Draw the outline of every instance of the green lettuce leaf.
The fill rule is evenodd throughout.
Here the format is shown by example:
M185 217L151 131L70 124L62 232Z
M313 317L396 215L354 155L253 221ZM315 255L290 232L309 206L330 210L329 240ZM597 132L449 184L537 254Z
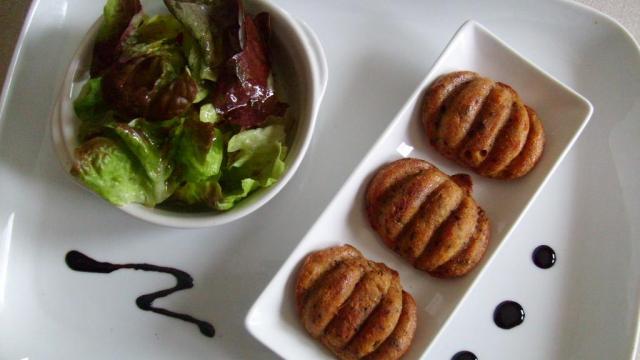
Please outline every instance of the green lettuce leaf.
M221 211L225 211L231 209L239 201L245 198L254 191L262 186L254 179L243 179L240 184L240 188L230 192L224 193L219 183L215 180L207 180L195 183L189 182L178 188L173 195L172 199L188 205L197 205L204 206Z
M201 122L209 123L214 124L220 120L219 114L216 111L213 105L209 103L201 106L199 114L199 118Z
M182 72L185 65L185 58L182 52L182 46L179 40L180 36L184 34L184 29L182 25L176 18L171 15L157 15L149 18L145 18L123 45L124 60L142 56L156 56L161 57L166 64L176 75ZM168 69L162 69L166 72Z
M100 120L108 110L108 107L104 100L101 89L102 83L102 78L98 77L98 78L89 79L83 86L77 98L75 99L73 104L75 113L80 120L85 121L91 121Z
M283 125L273 125L263 128L259 128L243 131L235 135L229 140L227 149L229 158L227 169L224 175L224 183L237 182L247 178L251 178L259 182L260 186L265 187L270 186L280 178L285 169L285 165L284 160L287 153L287 148L284 144L286 137Z
M143 132L153 145L160 149L166 148L171 141L175 132L180 128L184 120L184 118L178 117L167 120L150 122L143 118L137 118L128 123L129 125L139 131ZM166 152L167 148L162 151Z
M187 60L188 65L194 78L199 82L204 80L217 81L217 73L206 60L196 40L190 34L186 33L183 40L183 52Z
M86 142L76 149L76 160L70 172L74 176L80 180L89 188L113 204L119 206L131 203L141 203L152 207L155 202L149 190L148 179L143 169L130 155L123 146L110 139L102 137L96 137Z
M216 52L216 41L220 41L220 36L212 34L213 27L210 18L210 14L211 10L210 5L203 3L198 3L189 1L169 0L164 0L165 4L169 10L183 25L197 43L202 56L206 64L212 66L219 64L220 59L217 59Z
M178 201L188 205L203 205L210 208L215 208L216 201L220 196L221 192L221 188L219 184L216 180L204 180L206 181L194 182L187 182L176 190L172 196L172 200Z
M252 192L262 186L259 182L251 178L247 178L242 180L240 185L240 189L226 193L222 193L216 200L215 204L215 208L222 211L231 209L237 202L245 198Z
M109 110L100 117L96 117L91 121L82 121L79 126L78 133L78 138L79 142L83 142L92 138L99 136L106 136L110 132L109 129L120 121L120 119L115 111Z
M118 121L117 115L114 111L110 110L103 98L101 89L102 79L99 77L87 81L84 85L80 93L73 103L74 109L76 116L80 119L80 123L78 131L78 140L82 142L94 137L104 134L106 128L114 124Z
M119 123L112 128L131 153L135 156L147 175L151 188L154 203L160 203L170 196L171 192L167 182L173 170L172 164L163 155L159 147L155 145L151 138L151 135L146 133L140 126L136 128L124 123ZM138 120L138 125L143 121Z
M179 136L176 149L174 153L182 176L187 182L200 182L219 175L223 158L224 146L224 141L222 132L211 124L192 119L185 122L183 129L177 136Z
M143 43L148 44L163 40L175 40L184 30L182 25L173 15L157 15L150 17L145 17L138 27L127 41L128 44Z

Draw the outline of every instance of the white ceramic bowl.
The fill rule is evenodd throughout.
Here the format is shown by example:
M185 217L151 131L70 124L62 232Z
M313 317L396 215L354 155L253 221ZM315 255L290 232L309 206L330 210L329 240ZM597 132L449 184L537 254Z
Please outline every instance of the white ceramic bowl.
M288 110L296 119L297 123L294 134L288 134L291 140L286 161L286 171L277 183L268 188L258 190L226 212L183 213L132 204L118 207L128 214L152 223L174 227L191 228L218 225L234 221L255 211L276 195L289 181L299 166L309 146L321 101L325 91L328 78L328 69L326 60L321 44L310 28L302 22L295 19L283 9L265 0L246 0L245 5L251 15L266 10L271 16L273 35L273 65L278 80L285 90L285 98L290 106ZM79 145L77 141L77 132L79 121L73 110L73 102L83 84L87 80L94 40L101 21L99 18L84 38L70 63L52 119L52 131L54 144L62 164L67 171L71 168L74 158L74 149Z

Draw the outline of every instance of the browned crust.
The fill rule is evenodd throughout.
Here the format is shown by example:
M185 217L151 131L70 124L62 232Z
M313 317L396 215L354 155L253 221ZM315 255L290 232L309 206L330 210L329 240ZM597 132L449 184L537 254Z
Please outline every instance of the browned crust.
M455 257L435 270L432 275L443 278L451 278L463 276L469 272L479 263L486 251L488 246L490 234L490 228L488 220L483 210L479 210L477 226L476 230L469 242L466 248Z
M423 253L435 236L441 225L449 218L451 214L459 205L465 196L461 188L451 181L445 181L435 193L423 204L420 212L416 218L408 225L398 241L399 247L398 252L413 263Z
M462 174L455 174L450 177L452 181L462 188L466 193L470 195L473 189L473 186L471 177L467 174L466 174L460 173Z
M440 277L459 277L470 271L480 260L488 243L489 220L471 196L472 181L468 175L460 174L450 178L435 167L425 161L417 159L402 159L382 167L369 184L366 196L367 202L366 207L370 222L381 237L385 244L411 262L415 267ZM389 200L396 204L403 204L402 211L398 211L399 206L389 207ZM400 177L394 170L403 175Z
M508 85L485 78L475 73L462 71L446 74L437 79L426 91L422 102L421 120L430 142L442 155L470 168L484 176L502 179L512 179L524 176L535 166L541 156L545 141L543 126L533 110L525 106L515 90Z
M314 287L310 289L302 307L301 318L304 325L307 330L314 338L321 336L324 332L325 328L334 317L342 305L350 296L365 272L365 262L363 258L356 258L354 259L348 259L339 263L336 267L323 276Z
M530 172L540 159L542 155L545 143L545 135L542 123L534 110L526 105L530 121L530 128L526 142L520 154L501 172L500 177L507 179L513 179L521 177Z
M376 360L397 359L401 357L407 352L411 345L417 324L417 314L415 301L411 295L403 291L402 297L403 301L403 305L402 312L398 320L396 327L391 335L373 352L365 357L366 360Z
M471 197L465 196L458 207L447 219L442 225L435 236L436 238L414 263L417 268L431 272L436 270L440 266L447 262L463 250L473 235L475 230L477 221L478 209Z
M405 226L416 214L432 192L434 192L447 178L439 171L432 168L420 172L403 181L397 186L388 191L385 201L378 202L375 214L372 214L372 221L376 223L379 232L387 244L394 244L397 237Z
M370 271L362 278L349 298L344 303L341 307L338 313L332 320L326 330L322 340L329 348L341 349L350 341L373 311L395 280L395 272L382 264L372 262Z
M344 353L347 358L359 359L367 355L372 352L387 339L394 329L402 312L402 290L399 282L394 282L385 296L377 307L358 332L344 349Z
M468 132L459 149L456 158L466 165L471 168L476 168L482 164L491 150L500 131L508 121L516 94L509 88L499 83L497 83L485 100L484 105L472 129Z
M358 258L363 256L357 249L349 245L342 245L344 246L334 247L314 252L306 257L298 273L295 292L296 294L296 304L299 312L301 313L304 296L312 285L324 274L339 263L350 258Z
M485 161L477 168L477 172L482 175L490 177L498 177L499 173L521 152L526 142L530 124L528 113L523 103L518 98L514 103L510 118L507 123L501 130Z
M468 71L461 71L447 74L440 77L428 88L425 94L425 101L423 102L422 113L423 124L427 130L428 137L433 141L437 135L438 119L441 113L443 102L460 86L480 76L477 73Z
M460 143L464 138L484 105L484 101L494 86L494 82L486 78L478 77L464 85L458 94L454 96L443 113L438 125L437 137L433 141L437 149L444 155L450 158L455 158L458 147Z
M380 263L376 263L366 259L353 247L346 245L314 252L305 258L297 276L296 289L296 298L302 323L311 336L318 339L340 359L360 359L370 354L380 354L375 358L398 359L407 350L412 340L416 325L416 316L415 303L409 294L403 292L397 272Z

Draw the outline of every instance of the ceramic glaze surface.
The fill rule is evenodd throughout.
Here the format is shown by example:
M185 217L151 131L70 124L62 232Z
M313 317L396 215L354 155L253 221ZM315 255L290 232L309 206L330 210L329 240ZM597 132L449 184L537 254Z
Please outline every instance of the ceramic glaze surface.
M25 26L0 115L0 359L131 359L278 358L244 329L244 318L249 308L424 77L457 28L467 19L476 19L527 58L587 98L595 106L592 120L510 237L429 350L428 359L449 359L462 349L469 349L481 359L629 359L633 350L640 293L640 198L638 143L640 132L640 54L632 39L610 19L566 1L447 1L379 0L357 1L273 1L308 24L317 34L327 54L331 76L313 139L304 161L285 189L262 208L238 221L211 229L177 230L142 222L98 199L72 182L59 164L53 148L48 119L72 55L101 10L102 2L79 0L36 0ZM216 338L206 338L193 329L193 325L138 310L132 302L139 294L173 286L174 279L141 272L117 272L107 277L70 271L63 261L67 251L74 249L117 263L129 262L161 264L185 270L196 279L196 287L161 300L158 305L205 319L216 325ZM493 309L503 299L517 299L527 311L527 320L520 326L505 332L492 322ZM531 251L543 242L554 248L560 259L550 270L541 270L531 263Z

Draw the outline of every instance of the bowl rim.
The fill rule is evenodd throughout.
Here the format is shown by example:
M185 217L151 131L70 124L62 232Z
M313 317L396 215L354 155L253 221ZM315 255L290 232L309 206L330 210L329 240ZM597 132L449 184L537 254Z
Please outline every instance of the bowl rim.
M240 205L227 212L218 212L184 213L149 207L139 204L129 204L121 206L112 205L134 217L154 224L177 228L200 228L225 224L239 219L250 214L264 205L280 192L297 171L310 145L320 106L326 90L328 79L328 66L323 47L313 30L305 23L296 19L284 9L266 0L246 0L253 5L267 12L281 21L286 31L291 32L304 56L294 60L303 64L302 69L311 81L307 85L309 110L304 115L306 126L298 126L294 139L294 145L300 141L297 153L290 152L286 158L291 162L282 177L273 185L253 195L252 202L244 206ZM92 45L102 19L101 15L91 26L79 44L68 65L50 121L53 143L61 165L67 174L74 159L74 149L69 143L70 139L65 134L64 130L74 115L72 108L70 92L77 75L79 66L87 51ZM106 201L85 186L80 181L69 175L75 182L101 200Z

